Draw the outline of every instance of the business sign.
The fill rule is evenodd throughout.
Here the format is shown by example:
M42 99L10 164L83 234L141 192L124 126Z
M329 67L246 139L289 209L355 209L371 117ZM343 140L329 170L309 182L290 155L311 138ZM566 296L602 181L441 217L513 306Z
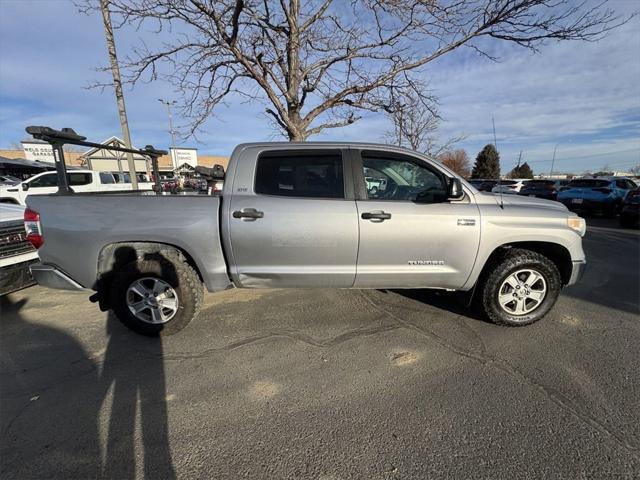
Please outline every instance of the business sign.
M51 163L55 163L55 159L54 155L53 150L50 144L33 142L22 142L22 145L25 157L26 160L46 162Z
M193 148L171 148L170 150L173 166L174 169L186 163L187 164L195 168L198 164L197 157L197 149Z

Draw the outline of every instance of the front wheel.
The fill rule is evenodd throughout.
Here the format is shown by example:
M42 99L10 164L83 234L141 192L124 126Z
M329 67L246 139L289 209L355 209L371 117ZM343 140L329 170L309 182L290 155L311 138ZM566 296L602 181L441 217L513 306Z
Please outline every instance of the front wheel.
M556 266L550 259L539 253L523 249L512 248L507 250L492 264L488 274L481 279L478 299L484 312L490 320L497 324L512 326L519 326L531 324L545 316L554 305L560 292L562 284L560 274Z
M177 253L159 252L129 264L116 274L111 286L111 306L118 319L130 329L147 336L170 335L180 331L198 314L203 296L203 285L194 269Z

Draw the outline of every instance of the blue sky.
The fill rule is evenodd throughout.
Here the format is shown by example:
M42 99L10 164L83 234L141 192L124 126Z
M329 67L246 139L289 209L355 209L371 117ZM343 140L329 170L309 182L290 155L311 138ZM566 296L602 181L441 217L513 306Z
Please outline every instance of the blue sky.
M500 56L500 62L492 62L468 49L462 49L429 65L424 74L435 94L440 98L443 121L440 135L442 139L463 134L468 137L458 145L466 149L472 161L483 145L493 141L491 118L495 119L497 138L503 172L514 166L520 151L536 172L548 172L554 147L558 144L555 170L579 172L599 169L607 164L611 169L622 170L640 163L640 18L636 18L598 43L555 43L547 45L536 55L512 45L495 44L492 51ZM101 140L120 133L113 92L85 88L92 82L109 79L94 69L107 63L101 17L81 15L68 0L0 0L0 148L6 148L25 137L24 126L37 124L59 127L71 126L92 140ZM238 142L280 139L264 115L262 105L231 99L206 125L198 139L183 142L184 146L197 147L201 154L228 155ZM166 148L170 142L165 108L157 98L175 99L171 85L156 82L129 88L125 92L133 142L140 145L151 144ZM320 140L382 141L390 126L382 115L371 114L350 127L330 131L312 138ZM124 56L141 34L132 31L116 30L119 55ZM613 8L623 13L640 8L636 0L611 1Z

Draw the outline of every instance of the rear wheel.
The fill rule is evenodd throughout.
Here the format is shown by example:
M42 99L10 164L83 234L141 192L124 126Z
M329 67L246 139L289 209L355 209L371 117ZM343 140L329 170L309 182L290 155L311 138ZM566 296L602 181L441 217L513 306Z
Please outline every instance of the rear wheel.
M536 322L546 315L556 302L562 285L559 271L553 262L543 255L529 250L512 248L505 251L490 267L481 282L478 300L484 312L494 323L511 326L527 325Z
M178 253L170 254L164 252L149 255L144 259L129 264L116 274L111 286L111 306L118 319L129 328L141 334L151 336L173 334L183 329L198 314L203 296L203 285L194 269Z

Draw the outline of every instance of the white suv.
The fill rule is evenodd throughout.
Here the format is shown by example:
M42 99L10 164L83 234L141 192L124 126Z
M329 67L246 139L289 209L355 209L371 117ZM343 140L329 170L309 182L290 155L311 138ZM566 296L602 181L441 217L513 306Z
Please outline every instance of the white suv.
M528 179L510 179L508 180L500 180L497 185L493 187L491 191L494 193L512 194L516 194L520 191L524 184Z

